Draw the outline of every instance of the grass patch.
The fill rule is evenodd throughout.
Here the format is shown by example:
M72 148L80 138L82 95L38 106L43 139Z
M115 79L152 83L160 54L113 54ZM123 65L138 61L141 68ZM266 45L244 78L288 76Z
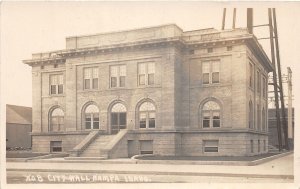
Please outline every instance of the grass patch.
M40 156L45 155L47 155L47 153L36 153L25 151L11 151L13 152L7 151L6 154L6 158L27 158Z
M268 157L279 154L277 153L266 153L268 154L264 154L253 156L154 156L156 155L152 156L137 157L136 159L145 160L176 160L195 161L253 161L264 158Z

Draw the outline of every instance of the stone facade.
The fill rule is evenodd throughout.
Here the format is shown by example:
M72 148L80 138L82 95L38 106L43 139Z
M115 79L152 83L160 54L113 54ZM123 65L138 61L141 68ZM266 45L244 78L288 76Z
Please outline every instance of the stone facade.
M266 81L267 75L273 68L268 58L254 36L248 33L247 29L223 30L207 29L184 32L177 26L172 24L155 27L85 36L67 37L66 42L66 49L47 53L35 53L31 59L23 61L32 67L33 95L33 127L32 131L33 151L46 152L51 152L51 141L58 141L62 148L54 150L68 152L77 146L94 129L99 129L99 135L115 134L119 141L115 141L109 157L125 157L145 152L161 155L176 155L189 156L208 155L236 156L253 155L267 152L268 131L267 122L267 85ZM113 108L115 104L122 104L125 108L125 126L128 132L123 136L118 138L111 126L118 121L117 128L121 128L121 114L117 112L118 119L113 117ZM87 107L93 103L98 109L91 119L87 114ZM141 107L147 103L151 104L143 111ZM54 130L53 121L60 130ZM93 141L89 141L87 145L92 145ZM61 110L54 113L57 108Z

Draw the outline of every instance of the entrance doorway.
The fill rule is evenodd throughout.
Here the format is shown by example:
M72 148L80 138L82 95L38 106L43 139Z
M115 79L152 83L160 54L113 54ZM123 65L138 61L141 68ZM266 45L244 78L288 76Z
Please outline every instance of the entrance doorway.
M123 104L119 103L118 103L114 105L111 110L111 134L115 134L119 132L122 129L126 129L127 117L126 112L126 108Z

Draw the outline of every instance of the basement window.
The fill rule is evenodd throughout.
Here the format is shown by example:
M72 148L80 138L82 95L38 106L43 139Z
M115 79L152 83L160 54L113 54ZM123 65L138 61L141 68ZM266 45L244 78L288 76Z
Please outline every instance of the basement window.
M62 141L50 141L50 152L62 152Z
M219 140L204 140L203 143L204 148L204 152L218 152Z
M153 154L153 140L141 140L139 141L140 143L140 154Z

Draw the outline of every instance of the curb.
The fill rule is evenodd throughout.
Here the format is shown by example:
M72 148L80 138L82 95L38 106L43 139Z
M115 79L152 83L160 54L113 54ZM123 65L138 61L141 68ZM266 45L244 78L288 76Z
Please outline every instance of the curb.
M256 160L252 161L198 161L188 160L190 161L184 160L147 160L133 159L133 158L126 160L119 160L115 161L111 160L87 159L86 160L80 159L72 159L67 158L63 160L54 160L48 159L44 160L38 159L34 159L30 160L30 162L35 163L35 162L60 163L90 163L111 164L157 164L188 165L221 165L242 166L253 166L268 162L278 158L286 156L293 153L293 151L289 152L287 152L279 154L276 154L271 156Z
M288 151L290 152L286 152L284 153L278 154L268 157L264 158L249 162L248 166L249 164L249 166L253 166L268 162L269 161L271 161L275 159L283 157L294 153L293 151Z

